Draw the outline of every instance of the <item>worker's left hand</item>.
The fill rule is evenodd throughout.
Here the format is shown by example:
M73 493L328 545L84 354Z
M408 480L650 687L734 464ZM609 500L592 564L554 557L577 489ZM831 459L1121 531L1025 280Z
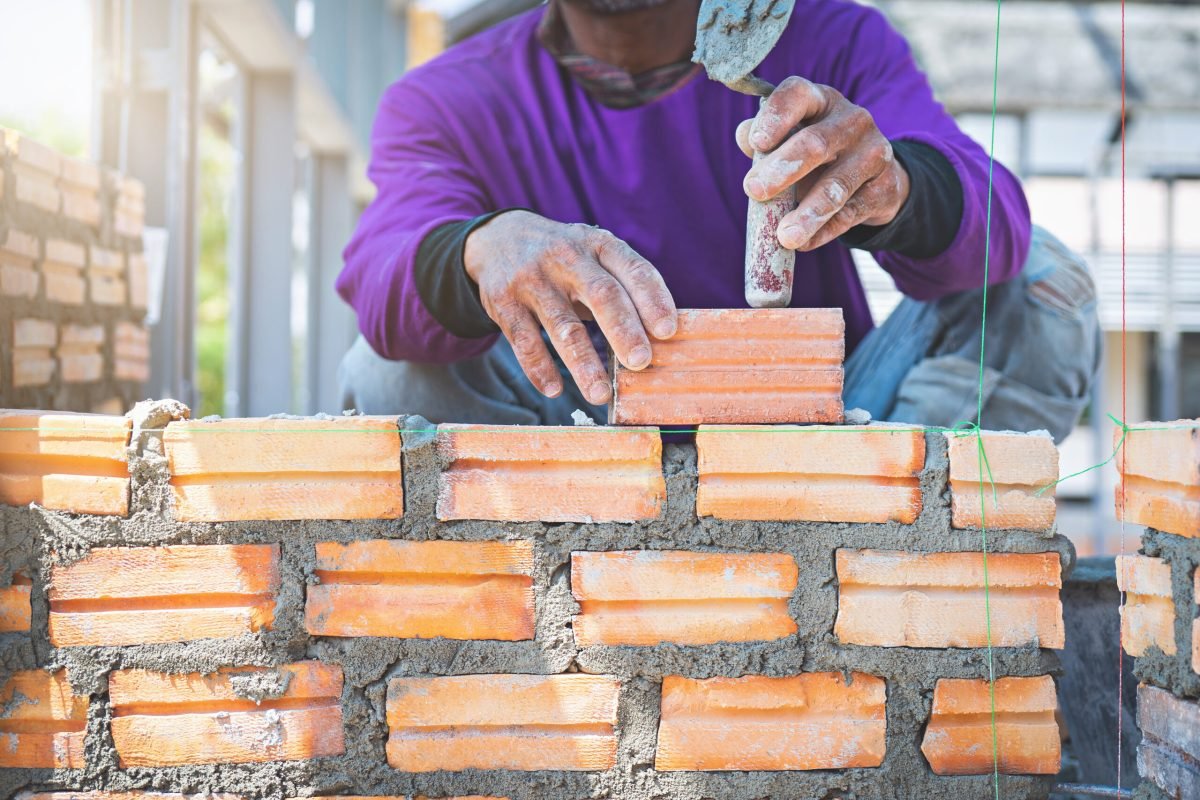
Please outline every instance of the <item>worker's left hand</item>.
M858 225L885 225L893 220L909 195L909 176L895 159L890 142L878 129L869 111L846 100L836 89L791 76L780 83L762 105L755 118L744 121L737 129L737 143L749 157L756 151L768 154L745 175L744 188L749 197L763 202L794 186L799 201L796 209L782 218L777 233L780 244L786 248L806 251L816 249Z

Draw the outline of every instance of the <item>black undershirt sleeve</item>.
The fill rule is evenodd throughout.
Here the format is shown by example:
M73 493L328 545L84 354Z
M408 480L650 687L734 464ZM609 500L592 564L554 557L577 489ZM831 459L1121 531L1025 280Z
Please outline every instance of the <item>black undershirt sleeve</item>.
M952 165L940 151L922 143L903 140L892 140L894 155L910 177L910 194L897 216L888 224L881 226L858 225L841 236L839 240L850 247L871 251L891 251L910 258L933 258L944 252L954 241L961 223L964 202L962 185Z

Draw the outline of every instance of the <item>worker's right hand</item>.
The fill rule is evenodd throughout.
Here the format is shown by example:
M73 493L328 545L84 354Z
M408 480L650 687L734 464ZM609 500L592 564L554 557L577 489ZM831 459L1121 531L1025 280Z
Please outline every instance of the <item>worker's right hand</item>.
M608 231L587 225L559 223L521 209L501 214L470 233L464 247L464 266L479 288L483 307L511 344L518 361L534 386L546 396L557 397L563 390L561 375L541 336L542 327L586 399L593 404L607 403L611 393L606 367L593 346L582 319L595 319L622 365L635 370L648 366L652 355L647 331L657 340L674 336L677 324L675 303L658 271L627 244Z

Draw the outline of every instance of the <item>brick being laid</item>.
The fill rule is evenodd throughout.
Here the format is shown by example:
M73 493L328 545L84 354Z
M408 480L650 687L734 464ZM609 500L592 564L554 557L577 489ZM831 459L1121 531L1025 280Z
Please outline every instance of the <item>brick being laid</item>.
M276 667L227 668L211 674L168 674L135 669L116 670L109 676L109 694L112 711L111 731L121 767L164 767L196 764L239 763L302 760L343 754L345 748L341 709L343 677L340 667L313 660ZM274 688L264 693L263 685Z
M150 340L148 329L142 324L121 320L114 325L114 339L113 350L114 360L113 377L117 380L123 380L144 383L149 377Z
M128 512L130 482L127 451L132 423L128 418L102 415L0 410L0 502L9 505L25 505L35 503L47 508L78 513L125 516Z
M395 417L343 417L327 419L230 419L211 422L184 421L168 424L163 438L169 463L171 488L177 520L211 522L245 520L352 519L393 519L403 516L400 438Z
M75 694L67 679L65 670L51 673L41 670L15 671L0 688L0 768L81 768L85 766L84 743L88 704L88 696Z
M54 375L57 365L53 351L57 342L58 332L53 322L34 318L21 318L13 320L12 383L14 388L45 386L50 382Z
M1122 430L1114 432L1114 447L1118 447L1117 464L1123 478L1114 489L1117 516L1124 521L1187 537L1200 537L1200 420L1182 420L1171 423L1146 423L1146 431L1133 427L1126 432L1122 443Z
M308 587L305 611L306 630L312 635L346 637L374 636L383 637L468 639L514 641L534 638L533 549L529 540L482 542L380 540L345 543L317 542L315 571L320 583Z
M271 627L280 580L279 545L174 545L161 547L118 547L93 549L86 557L68 565L53 565L49 591L49 639L55 647L147 644L233 637Z
M703 425L696 436L698 467L697 515L722 519L881 523L891 521L912 524L922 508L919 475L925 464L925 443L923 431L908 425L884 425L821 427L799 426L740 426Z
M35 262L39 259L39 240L33 236L11 228L0 241L0 295L15 297L32 298L36 296L39 287L40 277L35 268ZM0 179L4 178L0 172Z
M87 286L85 276L86 262L86 250L82 245L59 239L47 239L45 256L41 266L41 272L44 277L47 300L68 305L81 306L85 303Z
M989 553L985 583L983 553L923 553L895 551L838 549L835 556L839 587L838 610L834 633L842 643L882 647L971 648L988 646L988 605L990 609L991 645L999 647L1033 646L1060 649L1065 645L1061 598L1061 565L1058 553Z
M470 519L508 521L584 522L626 522L658 518L666 495L660 434L656 428L620 429L599 426L573 427L502 426L439 424L436 451L446 465L439 476L437 508L438 520Z
M31 627L31 580L23 574L14 573L8 586L0 588L0 633L28 632Z
M1200 798L1200 702L1175 696L1165 690L1143 683L1137 689L1137 722L1143 736L1137 752L1138 771L1143 778L1152 783L1172 798Z
M574 673L553 675L498 674L424 678L394 678L388 685L386 710L389 735L385 748L389 766L404 772L460 771L468 769L543 770L607 770L616 764L617 741L615 730L619 684L613 677Z
M841 309L740 309L679 311L677 334L669 340L652 342L652 362L642 371L632 371L619 364L614 364L610 423L621 425L643 425L721 423L841 423L843 418L842 392L845 327Z
M949 448L949 476L953 527L961 528L1019 529L1048 530L1054 524L1056 508L1054 483L1059 479L1059 454L1049 434L1001 432L984 432L980 434L945 433ZM986 459L981 465L980 442Z
M1118 588L1127 594L1121 609L1121 642L1126 653L1136 657L1144 655L1150 648L1157 647L1168 656L1177 653L1174 628L1175 608L1172 593L1171 566L1162 559L1138 555L1117 556L1116 573Z
M659 771L776 770L848 769L881 766L886 752L886 685L881 678L855 672L847 676L840 673L809 673L786 677L754 676L697 680L674 676L663 678L661 713L654 767Z
M622 552L573 552L571 566L572 592L581 609L572 622L577 645L653 645L665 642L688 645L782 639L798 629L788 610L788 602L797 585L798 571L794 558L785 554L706 553L677 551L630 551Z
M1058 705L1053 677L1046 675L1033 677L1003 677L996 680L994 686L994 727L993 722L993 688L987 679L939 679L935 685L931 715L920 747L933 772L939 775L969 775L992 774L995 768L1005 774L1058 774L1061 762L1061 735L1056 716Z
M125 258L122 252L93 246L89 253L89 263L87 273L90 290L89 294L91 302L98 305L119 306L127 303L127 283L125 279Z
M61 326L58 346L56 350L61 380L65 383L87 383L99 381L103 375L104 361L101 349L105 339L105 330L103 325L89 325L68 324Z

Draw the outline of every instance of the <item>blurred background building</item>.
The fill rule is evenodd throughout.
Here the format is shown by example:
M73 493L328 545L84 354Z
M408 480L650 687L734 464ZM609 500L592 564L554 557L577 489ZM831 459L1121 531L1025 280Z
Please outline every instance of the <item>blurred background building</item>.
M149 395L179 397L203 415L340 412L335 367L355 333L353 315L331 290L343 246L372 190L364 175L372 119L382 91L398 75L472 33L535 4L524 0L0 0L0 123L133 175L146 184L147 254L152 270L149 320L154 331ZM1064 475L1100 462L1111 455L1113 425L1107 414L1137 421L1200 416L1200 224L1200 158L1200 10L1181 2L1136 2L1127 7L1126 215L1122 220L1120 119L1121 81L1120 10L1116 3L1006 1L1002 13L994 153L1023 178L1035 220L1085 256L1096 272L1107 348L1103 375L1086 418L1064 446ZM943 101L985 148L990 141L996 4L990 0L883 0L875 3L907 37ZM1110 467L1072 479L1061 486L1060 527L1087 553L1115 549L1118 530L1111 513L1114 472ZM898 300L889 278L863 254L861 266L877 319ZM1127 237L1127 269L1121 285L1121 230Z

